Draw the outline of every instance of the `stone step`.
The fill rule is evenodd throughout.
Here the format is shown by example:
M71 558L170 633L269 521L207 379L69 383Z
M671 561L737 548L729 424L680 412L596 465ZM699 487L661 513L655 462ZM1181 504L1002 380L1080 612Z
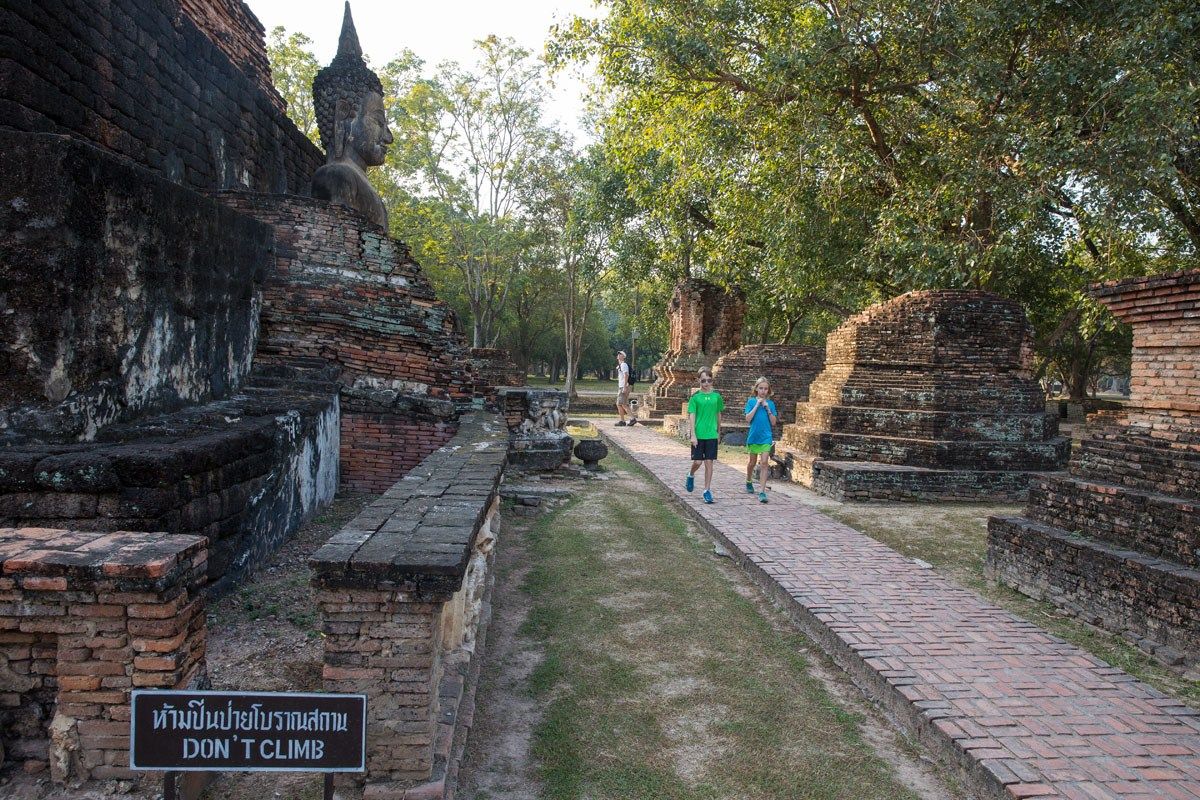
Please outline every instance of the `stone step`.
M905 438L846 433L812 429L800 424L784 427L781 442L788 448L828 460L839 461L868 461L933 469L1054 471L1064 468L1069 454L1071 440L1061 436L1043 441L1005 442Z
M1132 433L1126 427L1117 427L1090 436L1081 442L1071 466L1072 473L1083 479L1096 479L1148 492L1156 492L1200 501L1200 454L1185 448L1172 448L1171 443Z
M1042 411L1037 413L989 413L911 409L886 409L873 407L820 405L812 402L797 406L796 422L812 429L907 438L984 440L1006 442L1043 441L1057 435L1058 420Z
M951 470L884 464L866 461L837 461L817 458L777 446L776 454L783 462L785 471L790 479L826 496L845 501L890 501L913 502L945 501L976 502L986 501L1017 502L1025 500L1031 482L1055 473L1013 470Z
M1130 548L1154 557L1169 559L1187 567L1200 568L1200 502L1071 476L1049 478L1035 482L1031 487L1027 515L1044 524Z
M1192 667L1200 665L1200 570L1074 533L1046 523L1022 517L992 517L988 524L987 575L1036 599L1048 601L1104 628L1122 632L1143 648L1169 663L1183 663Z

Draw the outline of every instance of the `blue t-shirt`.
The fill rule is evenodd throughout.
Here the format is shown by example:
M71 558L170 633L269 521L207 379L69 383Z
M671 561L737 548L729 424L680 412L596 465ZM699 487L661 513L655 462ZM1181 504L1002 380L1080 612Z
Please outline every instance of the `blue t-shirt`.
M750 426L746 441L747 445L773 444L773 435L769 416L766 409L759 408L751 420ZM752 396L747 400L743 414L748 414L757 405L757 397ZM776 407L773 401L768 399L766 403L772 415L777 415Z

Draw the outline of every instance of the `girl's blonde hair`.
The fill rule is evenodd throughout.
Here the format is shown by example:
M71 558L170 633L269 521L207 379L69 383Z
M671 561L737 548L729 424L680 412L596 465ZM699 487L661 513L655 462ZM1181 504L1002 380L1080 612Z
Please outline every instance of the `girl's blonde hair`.
M763 383L767 383L768 392L768 396L772 394L773 392L771 381L766 376L760 376L755 381L752 388L752 394L756 393L759 385Z

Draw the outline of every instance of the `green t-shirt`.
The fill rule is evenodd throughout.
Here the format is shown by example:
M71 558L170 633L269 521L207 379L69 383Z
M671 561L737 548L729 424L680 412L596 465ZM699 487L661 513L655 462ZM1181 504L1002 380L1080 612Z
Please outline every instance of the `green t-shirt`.
M718 430L719 416L724 407L723 399L720 394L714 391L702 392L692 394L688 404L688 413L695 416L694 431L697 439L718 439Z

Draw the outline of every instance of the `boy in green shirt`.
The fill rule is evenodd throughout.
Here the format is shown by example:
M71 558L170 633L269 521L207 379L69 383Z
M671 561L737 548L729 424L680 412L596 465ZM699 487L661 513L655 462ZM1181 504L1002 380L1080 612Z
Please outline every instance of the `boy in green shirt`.
M703 463L704 469L704 487L703 498L705 503L713 503L711 488L714 461L717 457L717 447L719 439L719 416L724 408L723 397L712 389L713 380L711 371L706 367L699 371L700 391L691 396L688 405L693 462L685 483L686 491L691 492L694 488L694 476Z

